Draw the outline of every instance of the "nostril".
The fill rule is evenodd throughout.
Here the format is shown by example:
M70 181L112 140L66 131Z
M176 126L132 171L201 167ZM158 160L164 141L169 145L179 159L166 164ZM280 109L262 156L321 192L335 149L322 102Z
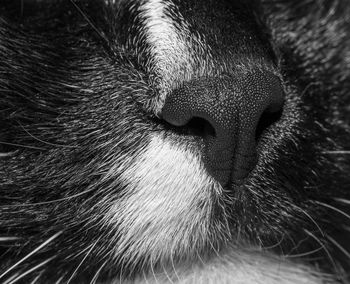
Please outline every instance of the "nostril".
M215 130L211 124L206 120L202 118L198 117L195 117L192 119L184 126L190 134L200 137L202 137L205 139L209 137L213 137L212 138L216 137L216 133Z
M282 106L278 111L271 112L267 110L263 112L263 113L260 118L256 128L255 137L255 141L258 142L265 131L267 130L278 121L279 121L282 115L283 110Z
M185 124L180 126L175 126L171 123L170 123L165 120L164 119L165 122L171 130L179 134L180 135L188 135L204 139L204 140L210 138L215 138L216 137L216 133L214 127L206 120L202 118L198 117L195 117L191 119Z

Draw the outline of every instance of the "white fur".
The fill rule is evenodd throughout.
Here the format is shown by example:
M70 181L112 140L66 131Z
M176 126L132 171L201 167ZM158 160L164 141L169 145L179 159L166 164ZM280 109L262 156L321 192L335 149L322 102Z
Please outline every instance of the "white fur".
M235 248L229 248L227 252L219 256L221 257L215 257L209 260L186 266L184 265L176 268L176 273L174 268L170 268L165 272L155 272L151 275L149 275L132 282L135 284L150 283L166 283L189 284L297 284L310 284L333 283L334 279L322 274L307 266L301 264L297 264L283 258L274 256L268 253L264 253L257 251L248 251ZM120 283L118 281L113 283Z
M133 262L143 257L151 261L171 259L173 255L188 256L195 250L203 246L213 233L210 227L213 201L221 195L221 186L207 174L199 158L189 151L187 151L158 135L153 137L148 146L132 164L122 171L122 178L127 186L125 195L119 198L106 215L105 220L110 226L116 228L119 239L114 253L117 257L123 249L128 248L123 253L124 261Z
M113 175L113 172L122 172L122 178L127 186L124 195L116 200L105 216L105 222L114 229L116 245L111 254L117 257L122 255L125 263L132 264L142 259L151 265L157 262L168 263L163 271L155 271L131 282L116 280L111 283L125 283L142 284L147 283L212 284L221 284L225 283L236 284L292 284L296 283L307 284L316 284L325 283L325 276L317 273L313 268L290 261L286 258L274 256L269 253L263 251L233 247L228 248L226 252L221 251L219 256L215 256L204 259L194 257L191 262L186 262L186 257L195 255L197 251L204 247L205 242L209 242L216 238L211 221L213 200L223 198L222 188L206 172L198 156L159 134L152 137L150 142L147 146L130 165L130 161L125 161L125 169L123 165L111 169L108 175ZM184 257L184 263L168 267L175 255Z
M204 75L204 70L203 63L200 65L196 64L196 53L204 46L203 39L196 35L190 33L188 24L185 20L182 15L177 12L175 17L179 20L181 27L177 27L172 19L166 12L171 13L171 8L175 6L170 0L147 0L137 8L142 23L142 27L139 32L145 36L148 48L147 51L149 61L147 65L151 68L151 72L157 75L157 82L159 90L159 95L153 103L154 112L160 112L162 106L163 106L166 94L171 90L179 86L182 82L190 80L194 74L200 75ZM201 62L205 61L203 57Z
M171 3L160 0L149 0L139 7L140 15L142 17L147 38L148 43L151 48L150 52L154 61L155 67L161 78L170 83L172 78L178 78L180 70L179 69L183 66L190 66L191 58L191 53L189 49L189 43L184 40L187 32L187 27L185 22L182 22L182 28L184 28L181 32L175 28L173 21L170 17L166 16L165 12L170 4Z

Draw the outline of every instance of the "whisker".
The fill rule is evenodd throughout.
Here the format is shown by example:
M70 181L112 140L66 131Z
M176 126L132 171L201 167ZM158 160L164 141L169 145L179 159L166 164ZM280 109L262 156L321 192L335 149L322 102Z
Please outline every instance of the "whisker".
M170 258L172 269L174 272L176 278L178 282L181 282L180 278L175 267L173 253L171 253Z
M13 155L14 155L15 151L11 152L6 152L0 153L0 158L9 157Z
M162 263L162 265L163 273L169 281L171 284L175 284L174 283L171 278L167 270L163 265ZM174 272L175 273L176 273L175 269Z
M76 274L78 270L85 260L89 255L98 242L100 240L98 239L97 239L86 254L82 260L76 268L69 279L68 278L67 284L69 284L72 279L73 279Z
M102 32L98 29L97 28L89 18L81 9L75 2L74 0L70 0L70 1L72 4L83 17L86 21L93 29L106 44L107 42L107 46L109 46L109 42L108 40Z
M122 263L120 268L119 277L119 283L122 283L122 281L124 274L124 264Z
M17 240L22 239L18 237L0 237L0 242L14 241Z
M14 278L15 280L16 276L17 278L20 273L15 273L15 274L11 276L5 281L4 282L3 284L9 284Z
M154 267L152 260L152 258L150 258L150 268L152 275L153 276L155 281L156 281L156 284L157 284L159 283L157 275L155 274Z
M91 284L95 284L98 278L100 273L104 267L107 263L107 261L105 261L100 267L95 274L92 279L90 283Z
M72 199L80 196L92 191L90 188L89 190L88 190L81 192L78 193L71 196L65 197L60 199L56 199L54 200L41 202L33 203L19 204L21 205L15 204L17 205L10 205L0 206L3 207L19 207L34 206L50 204L55 203Z
M292 248L289 250L291 251L285 254L289 255L287 254L292 254L293 251L298 251L298 249L307 238L309 238L310 237L303 238L305 239L298 240L297 244L296 241L293 237L289 232L285 232L284 234L287 238L284 239L289 241L288 242L292 244Z
M332 237L328 236L326 237L342 252L349 260L350 258L350 252L348 251L335 240Z
M146 284L149 284L148 278L143 270L143 280L144 280ZM122 281L120 280L119 284L122 284Z
M34 280L29 284L34 284L39 280L43 273L42 271L38 276L34 278Z
M205 262L204 261L200 255L200 254L197 249L195 250L196 252L197 257L202 265L205 266Z
M343 229L349 232L350 232L350 226L344 226L346 225L342 226Z
M310 88L313 87L317 86L317 83L312 82L308 84L304 89L303 91L302 89L301 97L304 97L307 93Z
M334 198L335 201L346 204L346 205L350 205L350 200L345 199L341 198Z
M29 149L38 150L44 151L45 149L43 148L32 146L20 144L12 143L1 141L0 140L0 144L2 144L10 146L20 147Z
M299 258L311 255L318 252L323 249L324 249L324 247L320 247L318 248L304 253L294 254L289 254L284 257L288 258Z
M51 242L55 239L60 235L61 235L63 231L60 231L51 237L35 249L24 257L19 261L13 265L3 273L0 275L0 279L2 278L12 270L18 266L20 264L40 250Z
M19 276L11 281L11 282L8 283L11 284L12 284L17 282L24 277L37 269L41 267L56 257L57 256L54 256L44 261L30 269L23 273Z
M337 151L324 151L321 153L326 154L340 154L342 155L347 154L345 155L349 154L350 154L350 151L344 150L341 150Z
M293 239L292 240L294 246L287 255L293 255L295 254L291 254L294 252L292 251L298 251L299 247L306 241L310 238L310 236L306 236L305 238L299 240L298 243L295 243ZM291 240L291 237L290 238Z
M330 205L326 204L322 202L316 201L314 201L315 203L325 207L333 210L344 216L348 219L350 220L350 215L339 209Z
M317 237L309 231L306 229L304 229L304 232L314 239L321 247L325 252L327 255L335 270L336 271L338 270L335 262L329 251L323 242Z
M299 207L297 207L297 211L298 210L304 214L308 218L313 222L311 223L314 223L317 228L324 238L325 234L323 230L322 230L314 218L311 218L313 217L309 215L306 211Z
M283 242L284 238L284 233L281 237L281 239L274 244L273 244L269 246L264 246L264 250L271 250L277 247L282 247L280 246Z
M54 143L52 143L42 140L39 138L30 133L18 120L17 122L21 127L29 136L38 141L44 144L51 146L58 147L73 148L77 148L77 146L65 145L58 144Z
M55 283L55 284L59 284L63 281L64 277L65 276L60 277Z
M210 239L208 242L211 248L218 259L222 259L222 257L219 252L215 247L212 241Z

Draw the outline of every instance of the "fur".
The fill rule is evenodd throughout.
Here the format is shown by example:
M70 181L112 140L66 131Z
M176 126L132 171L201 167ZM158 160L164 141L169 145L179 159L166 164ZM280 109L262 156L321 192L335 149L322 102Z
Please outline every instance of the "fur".
M75 1L3 0L0 11L0 281L4 283L313 283L349 283L350 259L350 175L350 20L350 6L345 0L271 1L157 0ZM268 125L258 125L257 164L241 186L233 183L224 187L207 171L203 158L205 144L197 125L175 127L162 120L162 110L167 97L186 84L196 82L222 82L227 78L241 78L257 70L273 74L282 82L285 98L283 110L278 117L267 118Z

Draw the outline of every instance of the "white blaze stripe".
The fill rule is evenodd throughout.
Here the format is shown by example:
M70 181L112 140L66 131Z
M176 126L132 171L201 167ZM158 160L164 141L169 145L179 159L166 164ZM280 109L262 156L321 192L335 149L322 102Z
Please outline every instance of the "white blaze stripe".
M157 261L161 258L169 258L175 251L180 255L187 255L195 249L202 246L204 241L208 241L210 234L216 234L209 229L213 202L221 193L221 186L208 176L199 159L189 152L158 136L155 136L139 159L122 174L128 186L125 190L126 194L112 206L106 216L105 222L116 228L119 239L114 254L117 255L124 249L123 256L129 261L138 261L142 255Z
M181 32L176 28L172 19L165 13L173 4L169 1L166 2L161 0L148 0L138 8L139 14L143 23L146 39L150 49L148 50L152 59L151 65L162 79L163 85L161 86L164 91L166 91L174 81L178 81L183 78L186 73L192 73L193 63L193 56L191 56L191 43L185 39L189 37L188 27L181 15L177 16L181 18Z

